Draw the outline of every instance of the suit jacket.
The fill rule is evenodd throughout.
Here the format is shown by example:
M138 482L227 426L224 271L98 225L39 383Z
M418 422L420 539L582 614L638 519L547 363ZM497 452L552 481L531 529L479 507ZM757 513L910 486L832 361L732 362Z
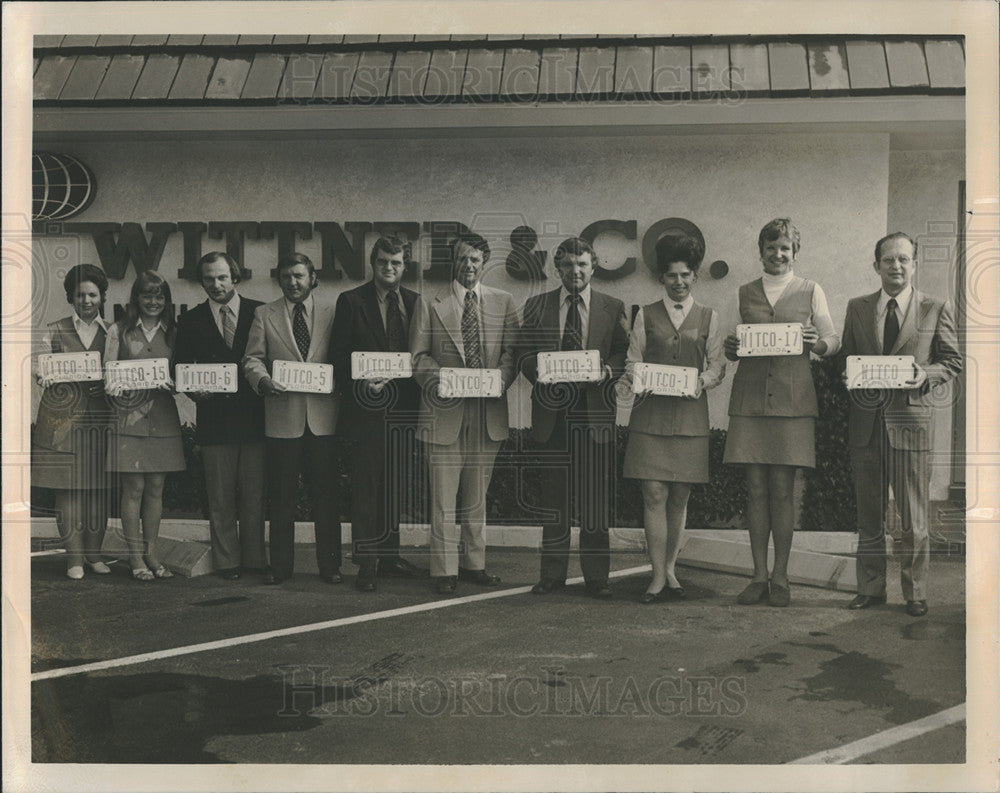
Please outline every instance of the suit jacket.
M858 392L851 393L849 420L849 442L852 447L868 445L878 408L882 408L890 444L897 449L924 450L932 448L932 407L935 402L931 389L950 380L962 370L962 358L958 348L954 317L950 305L924 295L914 290L896 342L889 355L911 355L927 374L927 378L920 388L886 390L875 399ZM840 355L844 359L850 355L883 355L876 333L876 314L879 292L869 295L850 299L847 309Z
M294 339L284 297L256 308L251 326L243 362L245 375L254 391L259 393L262 378L271 374L273 360L303 361ZM294 392L265 396L265 435L272 438L297 438L303 436L307 427L316 436L332 435L335 431L338 407L338 400L335 394L313 394ZM309 351L304 361L312 363L328 363L330 341L334 316L334 306L318 297L314 291L313 298L314 313Z
M381 436L388 414L416 413L419 407L419 388L413 378L389 380L378 399L366 404L364 399L360 403L356 392L364 386L364 381L351 381L351 353L357 351L385 352L389 349L374 282L370 281L361 286L340 294L336 306L330 350L330 361L333 365L340 399L337 434L359 440L369 440ZM399 291L405 312L412 326L419 295L412 290L400 287Z
M430 426L432 444L452 444L458 439L464 413L463 399L440 399L437 395L438 370L443 367L465 368L461 321L463 308L450 287L448 294L428 302L422 299L416 304L416 315L411 321L410 341L415 377L423 392L420 420ZM481 295L480 314L483 326L482 353L484 368L498 368L501 373L503 392L510 386L517 374L515 363L515 350L518 322L512 296L504 291L480 285ZM503 394L498 398L484 398L487 429L490 439L501 442L509 436L507 397Z
M255 310L263 303L241 296L232 350L227 346L217 325L208 300L185 312L178 319L173 363L200 363L207 364L230 363L242 363ZM203 445L228 444L262 441L264 437L264 414L263 399L252 389L239 366L238 391L232 394L214 394L196 403L196 441Z
M628 347L628 328L623 301L591 289L590 305L587 326L587 349L600 351L601 363L611 366L614 376L609 380L584 386L588 418L592 424L606 425L614 422L616 403L614 393L614 380L621 375L624 369ZM559 410L552 406L552 400L544 398L545 384L537 383L537 352L559 350L563 329L560 325L559 314L560 288L529 298L525 306L518 353L521 371L533 386L531 395L532 415L531 435L534 440L544 443L550 438Z

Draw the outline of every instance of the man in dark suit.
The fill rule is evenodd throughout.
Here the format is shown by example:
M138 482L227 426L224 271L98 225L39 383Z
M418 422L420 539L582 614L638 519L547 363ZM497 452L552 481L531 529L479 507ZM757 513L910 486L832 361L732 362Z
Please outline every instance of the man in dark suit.
M931 393L961 372L962 359L958 349L955 322L950 304L925 296L913 288L911 281L917 265L917 243L907 235L897 231L876 243L874 267L883 285L877 293L852 299L847 306L841 355L913 355L916 369L904 388L876 392L852 391L849 416L849 440L857 506L859 538L857 561L858 593L847 608L863 609L886 602L886 558L884 521L887 503L887 486L891 483L902 522L901 573L903 596L907 603L907 614L917 617L927 613L927 581L930 551L928 519L929 456L932 445L932 405L940 401Z
M264 510L264 402L253 390L240 371L237 393L215 393L197 392L188 394L196 403L196 441L201 450L208 499L213 566L217 574L228 581L240 578L240 569L261 571L265 566ZM196 364L241 364L255 310L262 303L238 295L236 287L240 280L240 271L236 262L226 253L212 251L203 256L198 263L199 278L209 299L180 316L177 323L174 362Z
M428 303L425 299L418 302L411 339L414 373L422 389L420 429L427 441L431 495L431 570L439 595L454 594L459 578L484 586L498 586L501 579L485 570L485 502L496 454L509 433L506 391L517 375L514 356L518 324L512 295L479 283L490 254L489 243L478 234L466 233L452 241L453 279L446 294ZM440 368L499 369L501 396L440 399L437 392ZM459 539L464 547L459 561Z
M549 594L563 586L567 577L571 516L578 516L580 524L580 563L589 594L603 599L612 595L608 582L610 564L608 531L611 483L615 482L615 414L614 381L623 373L628 347L627 319L622 301L591 289L590 281L599 259L588 241L574 237L561 242L553 258L562 287L530 298L524 307L519 357L521 371L532 384L532 439L540 444L542 505L546 518L543 526L540 581L531 589L534 594ZM586 383L538 383L537 355L541 351L599 350L602 370L601 381Z
M269 544L271 566L265 575L265 584L278 584L292 576L294 564L294 520L299 472L304 473L311 488L317 562L321 579L332 584L341 583L341 529L337 478L338 464L334 441L338 404L336 394L291 392L272 378L274 360L327 364L335 306L314 295L318 280L312 261L302 253L286 254L277 264L278 278L283 297L256 308L243 361L244 372L253 389L264 396L266 448L270 483L270 521Z
M409 352L409 327L419 297L417 293L400 285L409 260L409 244L395 237L380 237L371 250L372 281L341 294L337 300L330 353L341 403L336 433L345 441L345 459L349 460L354 561L359 567L356 586L360 591L376 591L376 576L425 577L428 573L400 557L399 519L407 484L408 462L415 452L415 425L419 403L419 389L413 379L360 379L352 382L351 352Z

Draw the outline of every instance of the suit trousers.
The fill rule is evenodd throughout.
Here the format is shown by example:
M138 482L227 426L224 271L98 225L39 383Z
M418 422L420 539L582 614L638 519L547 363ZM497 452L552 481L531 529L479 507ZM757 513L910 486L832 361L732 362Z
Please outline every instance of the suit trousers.
M432 577L457 576L459 564L459 543L461 539L461 567L471 570L485 570L485 533L486 495L501 442L490 439L485 422L485 405L478 399L465 399L462 425L457 440L451 444L427 444L431 500L430 572Z
M606 583L610 568L609 535L611 492L615 480L615 428L612 421L606 425L589 425L585 415L571 410L559 413L550 438L538 453L541 464L540 481L542 498L541 505L544 510L541 555L541 577L563 581L567 578L571 523L575 517L580 525L579 542L580 566L587 583Z
M240 567L254 569L263 568L266 563L264 522L265 516L264 463L264 441L255 442L205 445L201 447L208 501L213 565L215 569L228 569Z
M266 438L270 484L270 524L269 539L270 561L275 575L285 579L292 576L294 565L294 519L297 494L298 473L304 472L311 493L317 564L320 575L328 575L337 572L341 563L342 532L339 511L336 446L333 436L316 436L309 429L299 438Z
M888 502L888 486L891 485L901 517L902 539L900 552L902 593L905 600L925 600L927 596L927 582L930 554L928 518L929 451L897 449L890 445L883 416L878 413L868 445L850 448L851 460L857 503L857 516L859 539L856 563L859 594L880 597L886 594L886 557L884 524Z
M415 454L416 429L412 422L394 422L391 416L387 416L383 431L375 430L368 441L347 441L345 448L349 455L350 467L352 531L354 562L360 564L378 559L388 561L398 557L400 545L399 528L400 516L406 503L409 483L412 479L409 462Z

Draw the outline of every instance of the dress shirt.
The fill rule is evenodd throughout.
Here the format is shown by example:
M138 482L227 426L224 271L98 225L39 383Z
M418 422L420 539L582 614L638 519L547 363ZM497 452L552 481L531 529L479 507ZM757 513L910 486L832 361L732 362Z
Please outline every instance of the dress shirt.
M118 356L120 344L119 326L118 323L114 323L109 326L107 333L104 361L114 361L119 359ZM151 330L147 330L140 319L133 327L140 329L148 342L152 342L158 330L162 330L166 335L167 329L166 325L162 321L156 324Z
M223 306L228 307L233 313L233 326L235 327L238 321L240 308L240 297L238 293L234 292L232 298L226 303L219 303L210 299L208 301L212 316L220 333L225 339L221 310Z
M75 312L72 317L75 330L81 342L85 348L89 348L93 342L99 328L107 331L107 323L99 315L90 323L84 322Z
M911 301L913 290L912 285L907 285L899 294L894 297L887 294L884 289L880 290L876 308L875 329L879 347L883 348L884 338L884 327L889 299L895 299L897 304L896 315L900 329Z
M313 335L314 301L311 293L300 303L304 309L304 316L310 335L311 340ZM292 332L292 336L294 341L294 331L293 327L295 308L298 304L285 298L284 301L289 324L289 328Z
M383 325L384 330L388 331L387 320L387 310L388 306L386 296L390 290L385 289L377 282L375 282L375 287L378 305ZM394 289L398 298L397 302L403 322L404 337L408 332L409 328L409 318L399 289Z
M582 299L577 306L581 321L581 350L587 350L589 318L589 308L592 292L589 282L586 287L578 293ZM571 294L564 286L560 288L559 299L559 323L560 341L564 332L570 304L567 299Z
M465 304L466 293L471 290L476 296L476 300L479 312L480 341L482 346L484 331L484 323L482 298L480 284L478 283L469 291L455 279L452 283L452 290L459 304L459 316L461 317Z

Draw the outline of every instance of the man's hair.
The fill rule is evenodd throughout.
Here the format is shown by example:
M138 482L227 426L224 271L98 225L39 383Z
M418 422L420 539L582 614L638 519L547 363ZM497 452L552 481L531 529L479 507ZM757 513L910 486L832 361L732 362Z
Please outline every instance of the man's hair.
M369 259L369 264L374 266L379 252L385 253L391 256L403 252L403 257L404 265L408 267L410 260L411 244L395 236L380 236L376 241L371 251Z
M199 280L204 277L203 269L204 265L220 260L225 261L229 267L232 283L237 284L240 280L240 269L234 258L225 252L219 251L211 251L202 256L197 263L197 268Z
M883 245L893 239L904 239L910 242L912 246L914 260L917 255L918 243L906 233L900 231L896 231L885 236L878 241L875 246L875 258L874 260L877 264L880 260L881 250Z
M486 239L474 232L465 232L455 237L450 244L451 258L453 263L459 245L463 243L482 252L484 264L490 259L490 247Z
M302 264L308 268L310 274L315 274L315 268L311 259L304 254L296 252L287 254L279 259L276 269L280 272L281 270L291 268L297 265Z
M584 254L589 254L593 265L596 269L599 263L598 257L590 242L580 237L570 237L561 242L557 248L554 255L554 263L557 270L567 255L580 256Z

